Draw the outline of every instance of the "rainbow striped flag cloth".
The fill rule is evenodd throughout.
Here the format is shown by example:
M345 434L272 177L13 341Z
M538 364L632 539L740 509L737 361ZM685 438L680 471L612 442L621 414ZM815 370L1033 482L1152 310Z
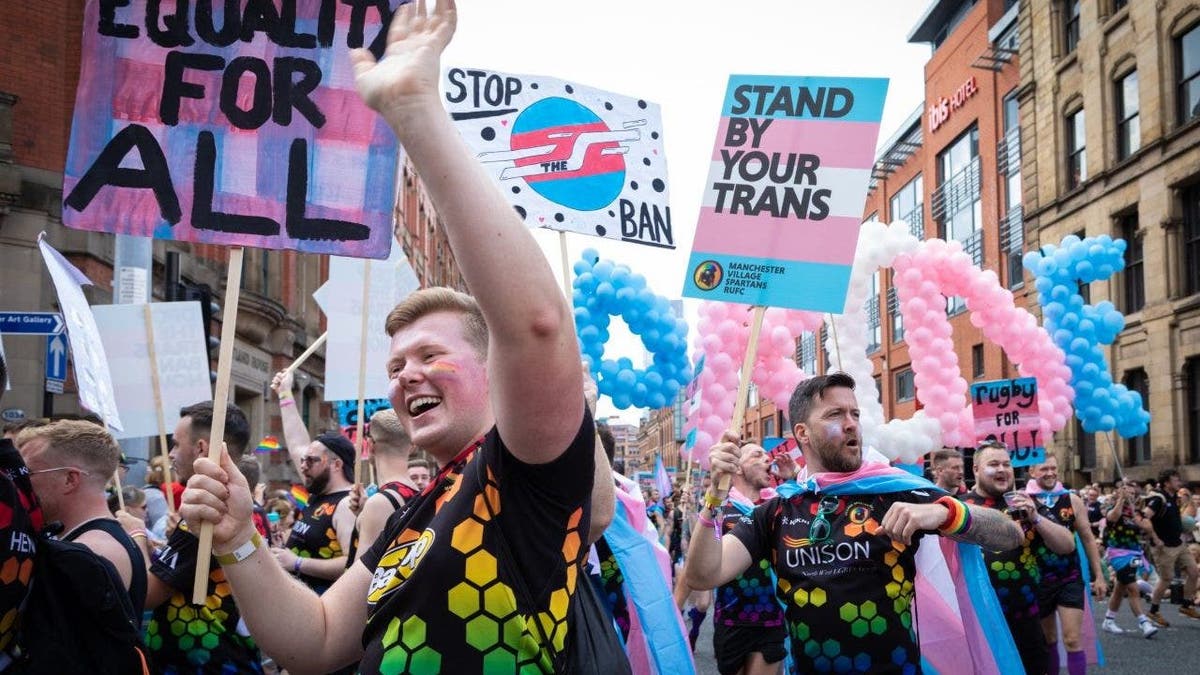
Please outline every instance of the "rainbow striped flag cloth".
M269 435L263 438L254 451L257 453L266 454L279 450L281 447L279 442L276 437Z
M299 509L303 509L307 507L309 500L309 493L302 485L292 484L290 492L290 497Z

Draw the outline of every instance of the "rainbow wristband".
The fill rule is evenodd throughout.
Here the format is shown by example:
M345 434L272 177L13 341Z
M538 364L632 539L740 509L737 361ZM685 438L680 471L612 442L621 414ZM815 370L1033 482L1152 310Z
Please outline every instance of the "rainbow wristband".
M970 512L966 505L959 500L949 496L943 496L934 502L944 506L948 509L947 519L937 528L942 535L955 535L960 534L968 530L971 524L971 517Z

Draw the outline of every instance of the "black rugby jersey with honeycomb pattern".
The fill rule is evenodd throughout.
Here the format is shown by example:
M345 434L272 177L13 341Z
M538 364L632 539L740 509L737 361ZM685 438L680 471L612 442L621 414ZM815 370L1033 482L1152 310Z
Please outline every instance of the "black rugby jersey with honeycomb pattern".
M557 655L566 645L568 608L586 556L594 465L595 438L592 419L586 413L576 437L558 459L543 465L522 464L504 446L495 428L440 471L423 494L390 518L383 534L361 559L374 576L368 594L368 622L364 635L365 653L360 665L360 673L431 675L438 673L552 673Z
M294 524L285 546L298 556L304 558L328 559L346 555L339 542L333 520L339 503L349 494L349 489L324 494L312 499L299 520ZM303 582L318 593L322 593L332 585L333 581L301 573L299 577Z

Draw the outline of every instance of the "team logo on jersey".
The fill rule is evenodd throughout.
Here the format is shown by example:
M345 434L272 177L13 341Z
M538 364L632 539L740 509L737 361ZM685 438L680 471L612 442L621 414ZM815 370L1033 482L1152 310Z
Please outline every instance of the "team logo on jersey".
M435 530L427 529L418 535L414 530L405 530L395 541L378 563L368 594L368 604L376 604L408 579L431 546L435 538Z

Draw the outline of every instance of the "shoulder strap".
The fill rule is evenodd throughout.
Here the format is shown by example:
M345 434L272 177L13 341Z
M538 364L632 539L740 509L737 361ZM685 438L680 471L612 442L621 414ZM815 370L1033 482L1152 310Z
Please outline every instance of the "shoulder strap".
M378 493L382 495L391 503L393 510L398 510L402 505L402 504L397 497L393 495L391 490L385 488Z

